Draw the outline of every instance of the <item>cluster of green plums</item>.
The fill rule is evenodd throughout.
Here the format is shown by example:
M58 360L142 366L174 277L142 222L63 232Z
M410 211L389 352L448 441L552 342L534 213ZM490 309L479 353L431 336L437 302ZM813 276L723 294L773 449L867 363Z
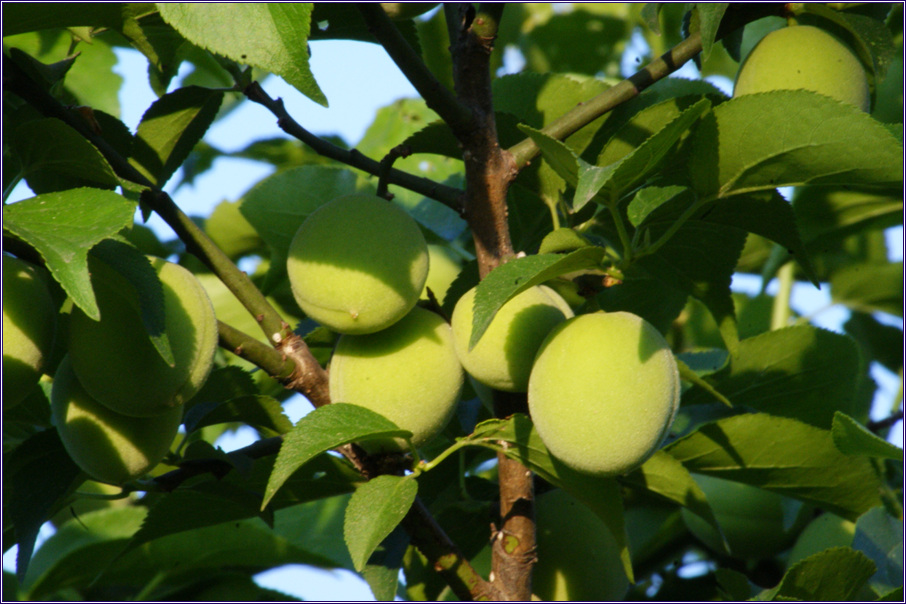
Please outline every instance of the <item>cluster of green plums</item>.
M356 194L336 198L311 214L298 230L290 246L287 268L292 290L303 312L341 335L330 365L330 389L332 401L352 403L377 411L413 434L412 442L417 447L442 430L455 409L463 383L463 368L475 381L497 390L526 393L536 428L552 454L565 464L589 474L621 475L641 464L661 445L676 412L681 387L675 360L659 331L638 316L623 312L576 315L564 299L548 286L532 286L503 304L477 345L470 347L475 288L459 297L449 324L436 314L416 305L429 275L429 249L417 223L403 209L374 195Z
M160 284L164 307L163 331L155 335L168 341L173 361L168 363L153 344L143 319L143 307L136 290L122 273L97 258L90 258L91 283L101 318L97 321L67 301L59 313L48 288L50 278L45 271L14 257L3 256L4 303L3 367L4 379L4 409L20 403L34 389L41 375L47 370L55 336L63 340L58 348L65 348L65 356L56 364L50 398L53 422L70 457L94 480L118 485L145 474L164 458L177 434L182 418L183 404L198 392L210 373L217 344L217 326L213 307L203 288L189 270L159 258L149 258L149 263ZM58 316L67 318L66 329L55 330Z

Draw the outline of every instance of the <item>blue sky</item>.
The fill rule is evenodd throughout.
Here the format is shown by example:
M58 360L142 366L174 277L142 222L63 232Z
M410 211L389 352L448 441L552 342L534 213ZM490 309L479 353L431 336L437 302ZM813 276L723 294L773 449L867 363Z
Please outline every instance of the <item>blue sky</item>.
M415 91L386 55L374 45L347 41L312 42L312 72L331 105L326 109L309 100L278 78L268 78L263 87L273 97L282 97L289 111L304 127L317 134L339 134L352 144L360 139L377 109L402 97L415 96ZM216 161L212 170L198 178L193 185L182 187L172 195L182 209L190 214L207 215L221 200L237 200L255 183L273 171L269 165L242 159L223 158ZM361 579L349 571L324 571L293 565L265 573L257 577L261 584L304 599L325 600L372 600L371 591ZM225 151L240 150L253 140L282 135L273 116L262 106L246 103L210 130L205 139ZM120 63L116 70L126 79L121 98L123 121L134 131L143 113L156 98L147 83L145 59L135 51L119 51ZM831 305L827 288L820 292L808 284L799 284L794 288L792 305L799 314L812 315L815 324L837 331L848 316L847 310ZM877 399L888 407L895 394L898 382L895 376L880 368L871 372L881 387ZM254 435L250 431L226 437L218 444L227 451L247 444ZM286 404L287 413L294 422L311 408L300 396ZM902 259L902 227L890 231L889 238L894 259ZM760 279L748 277L735 280L734 288L756 294L761 285ZM173 237L168 227L155 217L149 223L165 238ZM14 548L4 556L4 568L14 568ZM16 199L32 195L23 187L13 193ZM683 74L687 77L697 77L691 64ZM730 81L714 82L728 89ZM767 290L772 293L776 291L776 281Z

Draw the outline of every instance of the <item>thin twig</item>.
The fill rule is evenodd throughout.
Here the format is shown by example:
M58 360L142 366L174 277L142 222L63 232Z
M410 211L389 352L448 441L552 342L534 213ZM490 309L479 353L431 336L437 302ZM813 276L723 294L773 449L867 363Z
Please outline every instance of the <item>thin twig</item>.
M14 93L29 103L43 115L59 119L74 129L98 149L118 176L147 188L141 199L163 218L186 245L187 250L196 256L214 272L253 316L260 316L262 329L267 336L279 332L284 324L280 316L251 281L175 203L168 195L153 184L123 157L99 134L95 132L80 113L68 109L34 82L16 63L3 55L3 89Z
M381 163L370 158L355 149L347 150L332 144L308 131L294 120L286 110L282 99L272 99L256 81L242 91L248 99L265 107L277 118L278 125L283 131L307 145L318 154L345 164L376 176L381 175ZM462 210L464 193L459 189L438 183L427 178L419 177L397 169L391 169L387 174L387 182L413 191L440 202L461 214Z
M420 55L416 53L378 3L357 3L356 6L364 18L369 30L384 48L397 66L427 103L453 131L458 139L477 127L468 108L461 104L454 94L437 80L425 64Z

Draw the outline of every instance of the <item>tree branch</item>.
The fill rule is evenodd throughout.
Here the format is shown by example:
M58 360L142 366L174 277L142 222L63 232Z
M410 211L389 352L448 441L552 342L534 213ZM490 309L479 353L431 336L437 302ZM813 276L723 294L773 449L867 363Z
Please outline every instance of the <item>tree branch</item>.
M491 90L490 57L504 5L481 5L476 13L471 4L460 4L456 14L458 27L451 38L454 80L457 95L470 110L477 127L459 140L463 146L466 174L466 217L473 235L481 278L514 255L507 220L507 191L517 172L512 156L499 147ZM535 549L533 475L523 464L498 454L498 477L500 496L500 525L492 543L492 567L491 584L495 591L494 598L525 602L531 599L531 579ZM495 392L495 416L506 417L517 411L527 412L525 396ZM446 14L449 18L454 12L447 6Z
M354 149L348 150L332 144L306 130L289 115L281 99L273 99L255 81L243 91L249 100L262 105L270 111L278 120L278 125L283 131L307 145L318 154L335 160L376 176L382 176L382 164L366 156ZM391 169L386 173L387 182L416 192L438 201L461 214L463 207L463 191L396 169Z
M265 371L276 379L285 381L292 374L294 367L279 351L265 344L251 336L223 322L218 320L218 327L219 345L223 348L252 363Z
M462 3L459 7L460 21L463 26L451 40L454 82L457 94L463 103L471 111L476 127L460 138L465 165L466 185L465 216L473 235L481 278L514 255L508 227L506 198L509 186L518 174L511 155L500 148L497 133L491 93L490 58L496 33L497 21L490 16L475 15L471 5Z
M702 40L699 32L695 32L668 51L631 76L586 102L582 103L541 130L558 141L564 139L621 104L630 100L655 83L673 73L702 50ZM767 16L785 14L786 3L731 3L722 20L716 36L716 41L748 23ZM523 169L539 152L538 147L529 137L509 149L519 170Z
M59 119L76 130L100 151L118 176L147 188L142 194L142 200L161 216L184 242L189 250L210 268L257 319L269 341L273 343L280 355L279 359L265 345L221 322L218 326L220 341L241 356L258 361L273 375L304 395L317 407L330 403L327 375L317 362L301 337L289 331L288 326L252 282L165 193L151 183L89 126L81 116L70 111L37 85L14 63L3 55L3 88L18 95L46 116ZM491 593L491 587L481 578L431 516L421 500L417 499L404 524L416 545L451 583L451 587L463 598ZM164 490L172 490L190 478L207 473L222 476L232 468L222 460L191 460L178 469L157 477L152 481ZM458 202L461 191L391 169L388 180L437 199ZM280 101L273 101L254 83L250 99L265 105L281 120L281 127L294 125L301 132L311 136L288 117ZM229 454L258 458L277 453L284 439L277 437L260 441ZM368 462L352 444L339 449L367 478L372 477ZM380 164L352 150L349 156L358 156L356 164L368 166L365 170L373 174L380 174ZM286 377L286 369L294 367L292 374Z
M497 453L500 500L500 514L501 524L494 537L492 544L492 580L506 595L508 600L531 601L532 587L532 571L536 558L536 533L534 507L534 485L532 472L520 462L508 457L502 452ZM529 415L525 394L494 392L494 416L505 418L518 412Z
M394 62L427 103L428 107L435 111L452 130L458 139L475 128L472 114L448 89L435 78L422 59L412 48L378 3L357 3L357 7L364 19L369 30L384 48Z
M700 33L695 33L636 73L588 101L579 105L541 130L546 134L559 140L563 140L621 104L634 98L651 85L675 71L702 50ZM531 138L527 138L509 149L519 170L523 168L541 151Z
M96 133L79 113L68 109L29 78L16 63L3 55L3 88L16 94L34 107L43 115L59 119L74 129L99 150L119 177L148 188L142 195L142 200L161 216L183 241L190 252L196 256L216 274L252 315L258 317L265 335L270 339L273 334L282 332L285 325L281 317L249 279L186 214L182 212L168 195L155 186L112 147L100 134Z

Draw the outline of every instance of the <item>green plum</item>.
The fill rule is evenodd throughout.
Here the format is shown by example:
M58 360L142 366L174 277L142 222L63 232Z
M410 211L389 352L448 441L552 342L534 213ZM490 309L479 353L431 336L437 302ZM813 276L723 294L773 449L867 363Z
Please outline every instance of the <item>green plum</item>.
M734 95L739 96L776 90L788 90L803 89L817 92L857 107L866 112L870 110L870 93L865 71L859 59L851 49L832 35L817 27L805 25L797 25L776 30L766 35L751 51L740 68L736 80Z
M438 303L442 305L447 291L462 269L462 259L453 251L449 247L437 244L428 244L429 262L429 270L426 282L421 295L421 299L427 299L427 289L430 288Z
M329 384L331 401L356 404L384 415L403 429L411 431L413 446L420 446L443 429L453 414L463 383L463 372L454 350L450 326L436 313L416 307L404 318L385 330L367 335L344 335L339 339L330 365ZM401 448L401 442L379 442L377 449L394 450Z
M428 274L429 260L426 242L416 222L402 208L374 195L352 194L337 198L315 210L299 228L292 241L288 253L287 270L294 296L301 309L314 320L337 332L347 334L367 334L385 329L406 315L415 305L423 289Z
M393 20L407 20L421 15L433 9L438 3L399 2L401 3L380 3L386 14Z
M174 407L163 413L152 417L132 417L120 414L93 399L81 385L72 369L69 357L64 357L55 375L51 398L52 418L65 448L77 465L95 480L118 485L141 476L151 470L164 458L177 434L182 417L182 407Z
M573 469L594 475L617 475L631 471L646 461L661 445L675 416L680 396L680 381L676 362L664 338L652 325L637 315L626 312L598 312L572 318L553 329L539 349L531 374L528 387L529 410L540 437L552 454Z
M101 321L94 321L77 308L73 309L69 333L69 352L73 368L81 383L93 398L121 414L139 417L147 417L168 412L191 398L202 386L211 370L218 339L217 325L213 307L204 289L192 273L178 265L152 257L151 264L161 282L165 309L165 328L175 361L175 366L168 365L153 346L142 321L137 293L120 274L101 261L91 261L92 281L101 314Z
M36 267L26 261L4 254L2 262L3 320L3 362L2 366L3 380L3 407L9 408L20 403L37 384L53 342L56 314L56 308L46 283Z
M486 331L476 345L469 351L469 344L472 332L473 306L476 288L469 290L457 302L451 320L456 351L463 366L469 374L482 384L500 390L512 392L525 392L528 386L529 378L536 352L544 339L553 328L574 315L569 305L553 290L544 286L537 286L528 289L515 296L500 308Z
M564 490L556 489L536 497L536 539L538 560L533 572L533 592L543 600L562 601L618 601L624 598L630 582L623 569L619 548L610 530L601 519L585 505Z
M831 513L825 513L811 521L802 531L791 549L787 564L791 566L801 560L831 547L848 546L852 545L856 529L855 523Z

